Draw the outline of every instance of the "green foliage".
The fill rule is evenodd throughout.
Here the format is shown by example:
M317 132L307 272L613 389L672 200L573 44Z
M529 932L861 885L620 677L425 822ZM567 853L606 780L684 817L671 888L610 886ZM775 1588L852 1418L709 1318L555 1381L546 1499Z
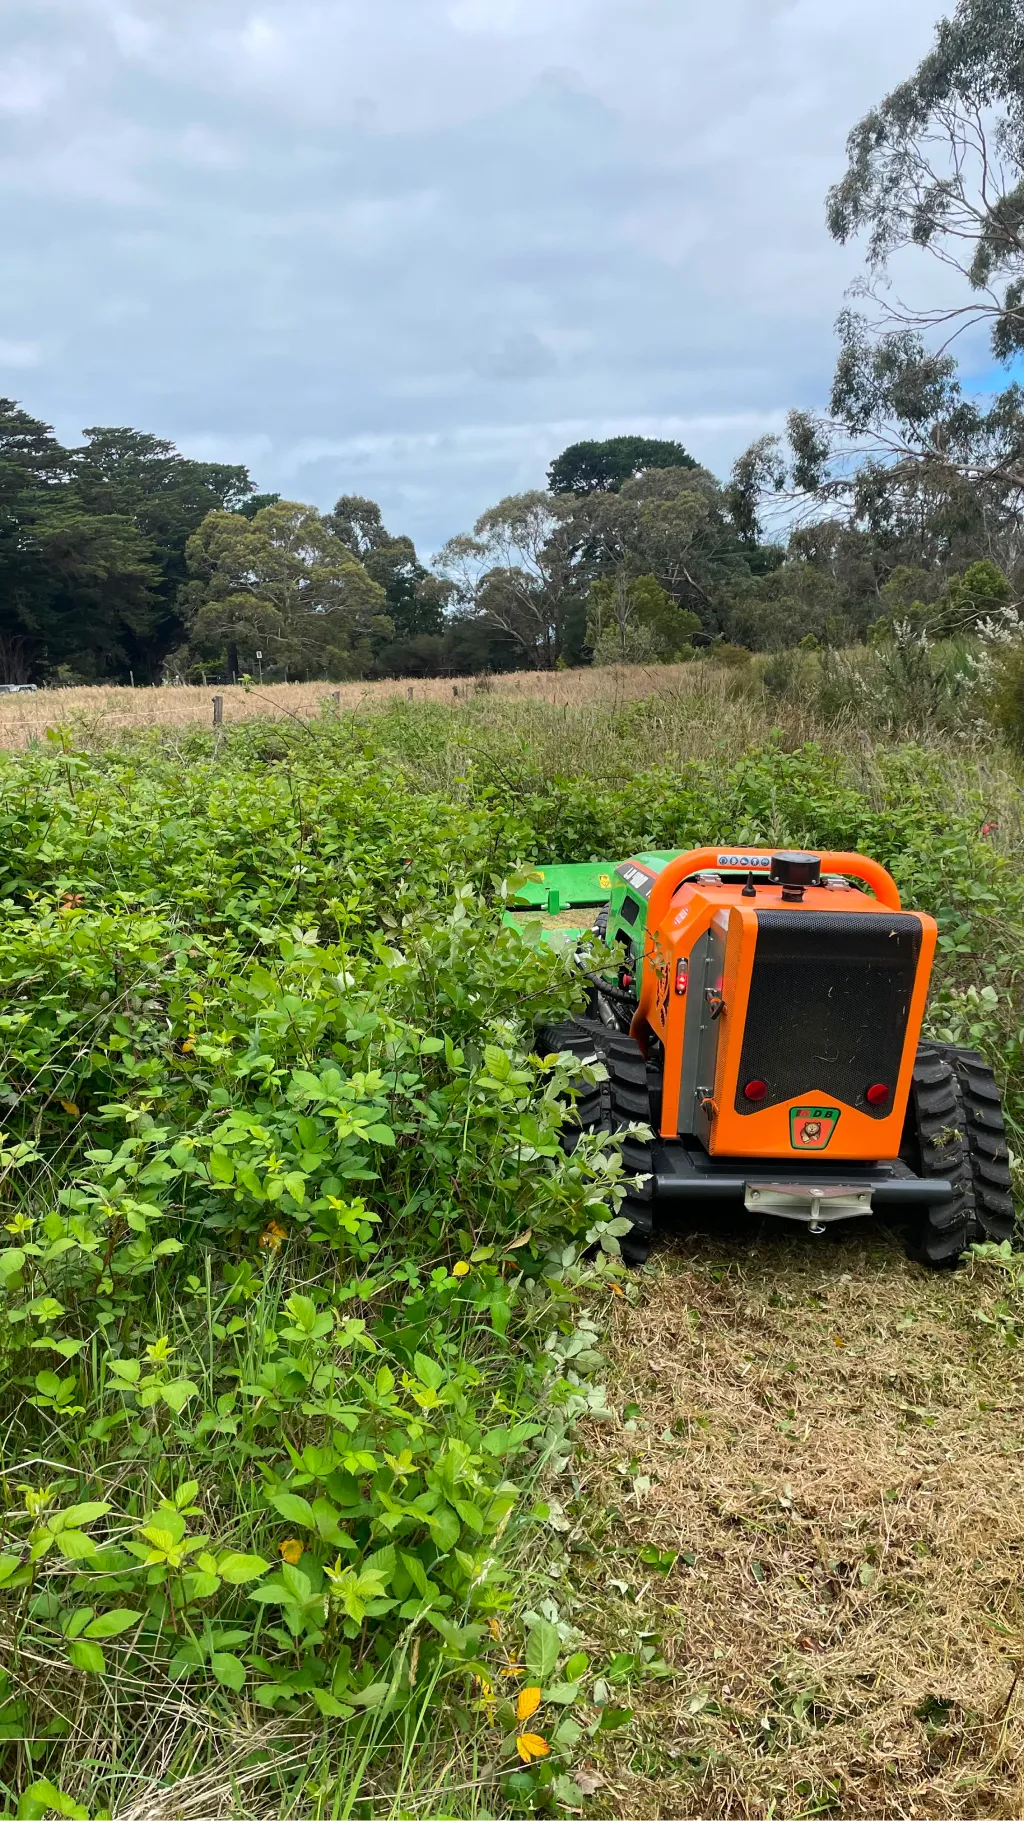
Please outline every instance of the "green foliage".
M233 512L210 513L187 547L190 581L187 591L190 645L194 654L226 669L230 678L257 671L256 651L262 652L269 673L285 679L358 676L369 667L371 634L390 635L394 627L385 614L385 592L314 508L291 502L278 502L249 517Z
M47 671L65 681L111 676L127 682L132 672L139 682L157 680L161 659L182 634L176 601L185 574L185 543L210 511L237 502L253 489L245 469L186 461L166 442L127 430L92 429L83 449L63 450L48 426L32 418L8 399L0 402L0 666L7 681L39 680Z
M1018 753L1024 753L1024 645L1017 643L1000 651L995 664L994 691L992 699L992 719Z
M951 636L975 630L979 622L999 614L1012 599L1013 591L1010 581L994 562L987 558L971 563L961 575L952 578L944 592L937 629L942 635Z
M585 494L598 491L617 491L625 481L653 469L673 468L678 469L695 468L699 465L678 442L626 435L599 442L581 442L568 447L550 466L547 485L552 493Z
M918 736L939 730L954 735L973 723L980 728L992 710L988 669L976 647L963 641L934 641L922 625L902 619L876 626L869 649L837 651L808 639L799 650L778 650L750 671L752 684L759 682L770 697L803 706L824 721L857 726L880 734Z
M671 661L692 653L692 640L702 629L698 616L678 606L652 575L630 578L621 572L614 578L596 581L591 588L587 632L595 664Z
M392 537L383 524L380 508L373 502L359 496L342 496L327 521L336 536L359 559L371 579L383 589L387 613L398 641L440 639L444 631L444 609L448 592L444 584L419 563L412 540L407 537ZM386 664L393 665L395 654L393 644L381 648Z
M0 765L0 800L20 857L6 872L2 1094L9 1129L0 1144L0 1322L7 1444L0 1598L15 1646L17 1699L59 1725L33 1767L68 1788L62 1745L85 1680L118 1688L120 1725L184 1683L203 1701L243 1701L286 1719L394 1725L479 1669L490 1619L513 1600L501 1544L540 1456L600 1394L574 1356L539 1346L553 1326L572 1339L585 1245L603 1242L591 1281L621 1269L606 1231L622 1186L619 1153L595 1140L567 1160L558 1139L571 1075L530 1055L534 1016L574 998L564 962L501 929L502 869L526 834L485 797L476 810L417 798L381 753L330 723L290 745L255 727L216 759L165 757L157 743L92 758L58 743ZM55 1666L45 1691L32 1666Z
M847 173L829 195L828 222L833 236L842 242L866 230L871 268L882 270L892 254L909 243L939 253L945 264L961 270L974 290L989 293L976 304L976 315L989 320L996 356L1005 360L1022 346L1019 240L1015 231L1020 212L1019 175L1022 163L1022 124L1019 74L1024 45L1019 9L1003 0L960 0L953 17L939 22L934 45L917 70L859 122L849 136ZM994 173L986 155L987 135L1002 154Z

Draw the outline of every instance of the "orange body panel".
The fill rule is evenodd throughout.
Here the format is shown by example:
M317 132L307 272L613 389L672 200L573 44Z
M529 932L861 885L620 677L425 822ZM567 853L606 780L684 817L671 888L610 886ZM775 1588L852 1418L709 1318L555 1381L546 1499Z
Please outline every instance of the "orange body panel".
M683 882L697 870L715 869L718 850L706 849L672 860L659 876L650 894L643 976L633 1035L644 1045L653 1032L665 1046L661 1135L670 1139L680 1132L679 1100L687 1000L674 991L678 964L689 959L697 942L714 923L725 955L718 989L724 1002L720 1021L713 1093L703 1103L710 1120L709 1152L725 1156L788 1159L822 1149L830 1159L874 1161L898 1157L937 937L934 918L913 912L921 926L921 945L898 1076L888 1112L880 1118L836 1098L823 1084L810 1081L800 1097L753 1111L738 1112L735 1105L758 931L757 910L784 909L796 913L865 913L902 909L895 882L876 862L850 854L821 853L822 872L863 878L877 895L808 886L801 904L782 901L782 887L757 877L757 899L743 898L744 876L719 884ZM792 1116L797 1108L812 1110L817 1100L825 1110L839 1106L841 1115L834 1127ZM752 858L772 851L749 849Z

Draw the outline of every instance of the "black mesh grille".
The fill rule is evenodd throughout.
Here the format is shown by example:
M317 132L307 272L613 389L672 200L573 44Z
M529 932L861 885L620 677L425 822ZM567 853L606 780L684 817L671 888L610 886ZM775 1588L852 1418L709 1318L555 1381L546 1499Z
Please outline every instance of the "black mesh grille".
M825 1094L876 1118L886 1118L892 1103L875 1108L865 1102L865 1090L873 1081L896 1087L921 945L921 925L914 916L890 913L833 913L758 911L758 933L735 1108L745 1115L797 1097ZM756 1078L768 1084L768 1094L754 1105L744 1097L744 1084Z

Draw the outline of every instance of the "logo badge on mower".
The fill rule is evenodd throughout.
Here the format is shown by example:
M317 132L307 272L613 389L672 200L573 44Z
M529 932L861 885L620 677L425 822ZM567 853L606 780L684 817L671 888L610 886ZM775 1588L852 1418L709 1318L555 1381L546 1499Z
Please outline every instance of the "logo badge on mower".
M794 1149L820 1151L826 1149L832 1138L840 1117L840 1112L838 1108L804 1106L790 1109L791 1144Z

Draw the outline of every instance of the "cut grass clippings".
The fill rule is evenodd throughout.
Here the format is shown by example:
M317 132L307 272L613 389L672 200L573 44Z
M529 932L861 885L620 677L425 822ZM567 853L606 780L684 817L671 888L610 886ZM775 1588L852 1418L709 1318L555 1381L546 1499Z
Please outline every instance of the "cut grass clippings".
M570 1553L576 1622L599 1650L651 1632L675 1671L671 1682L644 1680L627 1694L636 1717L595 1811L620 1821L659 1821L663 1817L1012 1817L1024 1811L1021 1560L1024 1549L1024 1362L980 1327L975 1312L1000 1292L984 1265L936 1276L908 1263L884 1228L838 1235L823 1243L750 1228L730 1238L684 1237L662 1252L619 1310L609 1371L624 1422L592 1427L579 1451Z

